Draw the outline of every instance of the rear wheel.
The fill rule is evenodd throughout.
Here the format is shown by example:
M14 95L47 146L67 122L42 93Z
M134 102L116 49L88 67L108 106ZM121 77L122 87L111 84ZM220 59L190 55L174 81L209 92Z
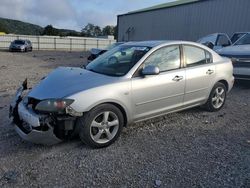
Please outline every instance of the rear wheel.
M216 83L211 92L208 100L206 104L205 103L205 107L208 111L212 112L220 110L224 105L226 100L226 93L227 91L225 85L219 82L217 83Z
M123 116L121 112L116 106L109 104L104 104L98 106L94 108L79 119L77 123L80 128L79 136L84 143L93 148L99 148L108 146L112 144L119 136L123 127L124 123L124 121Z

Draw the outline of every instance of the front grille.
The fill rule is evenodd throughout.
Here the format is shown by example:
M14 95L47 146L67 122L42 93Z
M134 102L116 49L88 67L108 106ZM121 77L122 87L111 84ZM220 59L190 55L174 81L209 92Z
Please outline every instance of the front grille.
M234 74L234 76L236 79L249 80L250 80L250 76L248 75L244 75Z
M224 54L220 54L221 56L226 57L231 59L233 63L233 67L241 67L250 68L250 55L232 55Z
M245 67L250 68L250 59L232 59L233 63L233 66L236 67Z

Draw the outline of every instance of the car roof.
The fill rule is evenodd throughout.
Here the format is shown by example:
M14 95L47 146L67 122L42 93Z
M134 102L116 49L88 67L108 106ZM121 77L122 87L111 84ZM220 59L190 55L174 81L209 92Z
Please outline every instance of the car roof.
M16 41L29 42L30 42L30 40L24 39L16 39L15 41L14 39L14 43Z
M152 47L152 48L159 45L166 43L174 42L175 41L167 40L154 40L150 41L138 41L128 42L122 45L128 45L143 46Z
M250 32L236 32L233 34L249 34Z

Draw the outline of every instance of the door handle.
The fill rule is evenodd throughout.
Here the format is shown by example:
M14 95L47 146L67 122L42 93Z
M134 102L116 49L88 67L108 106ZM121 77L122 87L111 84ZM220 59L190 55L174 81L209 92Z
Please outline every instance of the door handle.
M183 79L183 76L177 76L179 75L175 76L172 80L174 81L178 81L177 82Z
M215 73L213 72L215 71L210 69L205 73L211 75L211 74Z

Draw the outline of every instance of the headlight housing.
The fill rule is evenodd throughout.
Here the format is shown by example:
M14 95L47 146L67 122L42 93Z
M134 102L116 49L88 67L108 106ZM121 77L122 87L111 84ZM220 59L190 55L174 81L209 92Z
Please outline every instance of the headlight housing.
M44 100L38 103L35 108L37 111L46 112L63 112L65 109L67 107L73 103L75 101L71 99L46 99L48 100Z

